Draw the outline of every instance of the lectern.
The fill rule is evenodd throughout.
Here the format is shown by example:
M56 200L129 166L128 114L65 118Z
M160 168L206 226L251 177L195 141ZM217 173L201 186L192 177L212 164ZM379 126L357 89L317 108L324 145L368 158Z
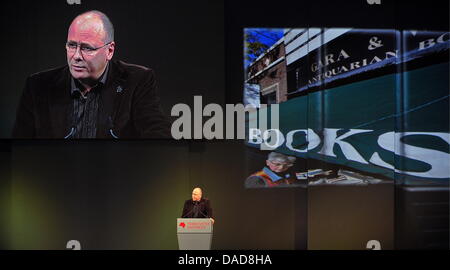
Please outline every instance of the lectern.
M213 231L213 226L211 220L208 218L177 218L177 231L179 250L210 250L211 246Z

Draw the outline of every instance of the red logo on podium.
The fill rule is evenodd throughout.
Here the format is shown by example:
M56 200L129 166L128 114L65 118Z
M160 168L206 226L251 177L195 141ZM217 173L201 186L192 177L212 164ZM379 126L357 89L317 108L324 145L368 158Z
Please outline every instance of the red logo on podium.
M184 228L185 228L186 224L183 222L182 222L178 225L180 226Z

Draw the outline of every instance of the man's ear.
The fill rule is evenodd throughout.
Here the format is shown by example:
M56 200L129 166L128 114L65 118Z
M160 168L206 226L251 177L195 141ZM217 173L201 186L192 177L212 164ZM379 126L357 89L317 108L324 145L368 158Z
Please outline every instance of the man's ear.
M109 43L107 54L107 59L109 62L112 58L114 54L115 48L115 43L113 40L113 43L112 41L110 45Z

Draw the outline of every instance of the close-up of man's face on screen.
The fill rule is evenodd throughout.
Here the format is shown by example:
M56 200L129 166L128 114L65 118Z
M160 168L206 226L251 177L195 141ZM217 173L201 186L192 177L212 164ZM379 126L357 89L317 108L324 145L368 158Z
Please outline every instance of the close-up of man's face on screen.
M15 66L3 72L7 81L5 86L0 129L0 138L26 139L172 139L171 126L176 115L172 116L172 108L178 104L192 107L194 96L204 96L210 102L223 103L223 50L222 37L223 19L220 3L208 3L204 1L190 4L180 2L176 7L194 12L176 15L170 12L174 8L168 3L138 1L132 5L119 1L91 0L78 3L62 1L45 1L20 5L11 4L10 12L4 11L5 29L16 29L14 41L23 45L19 47L10 47L4 57L7 62L13 61ZM214 58L213 64L205 58L196 57L202 53ZM14 54L23 56L24 52L34 57L13 58ZM191 67L194 65L214 67L201 70ZM157 12L151 16L140 11L145 10ZM207 13L201 12L201 8L213 10ZM196 31L185 31L182 26ZM207 42L214 46L203 46ZM205 26L204 21L210 22Z

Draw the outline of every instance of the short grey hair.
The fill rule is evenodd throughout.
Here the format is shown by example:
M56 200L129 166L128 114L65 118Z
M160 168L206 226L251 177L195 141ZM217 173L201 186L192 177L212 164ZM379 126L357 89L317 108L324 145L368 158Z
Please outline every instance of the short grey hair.
M296 159L296 157L292 156L290 156L275 152L271 152L270 154L269 152L268 159L270 161L275 161L283 163L287 163L291 164L295 163Z
M77 17L88 14L94 14L98 16L102 22L105 32L105 38L104 42L107 43L114 41L114 27L111 21L107 15L100 11L96 10L89 10L91 11L87 11L77 16Z

